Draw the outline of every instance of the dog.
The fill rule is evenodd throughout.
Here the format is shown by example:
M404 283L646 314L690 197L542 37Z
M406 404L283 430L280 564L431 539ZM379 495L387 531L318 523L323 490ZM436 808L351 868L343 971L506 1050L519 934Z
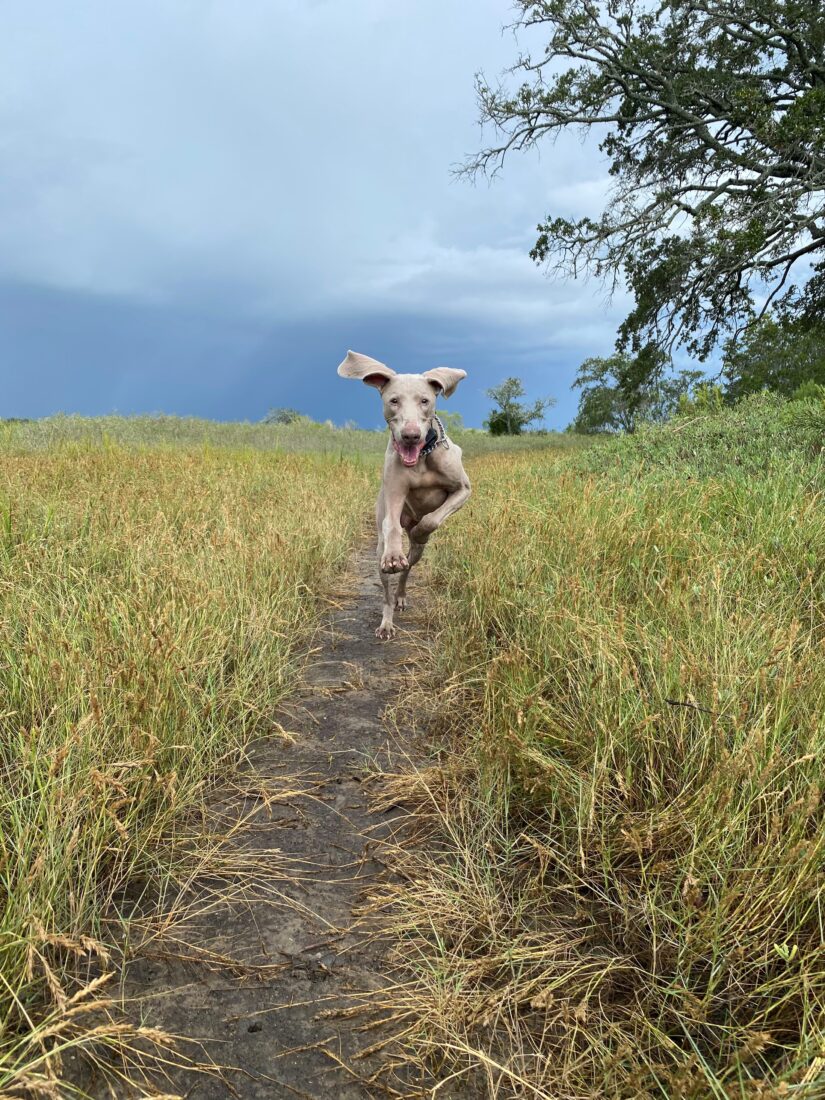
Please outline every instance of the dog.
M418 374L398 374L382 363L364 355L349 351L337 370L339 376L360 380L380 391L384 413L390 432L384 463L382 484L376 504L379 573L383 589L382 620L375 633L380 640L389 640L395 635L394 610L403 611L407 605L406 587L410 569L420 560L429 537L453 514L465 504L471 493L470 483L462 464L462 449L448 438L434 407L438 396L449 397L466 374L463 370L441 367ZM393 573L399 575L394 601L390 593L390 577ZM405 556L401 531L409 533L409 550Z

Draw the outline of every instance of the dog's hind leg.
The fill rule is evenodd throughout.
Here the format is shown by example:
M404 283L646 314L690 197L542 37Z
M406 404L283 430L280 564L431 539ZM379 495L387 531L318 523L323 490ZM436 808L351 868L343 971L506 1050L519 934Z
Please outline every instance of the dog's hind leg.
M384 557L385 543L383 528L384 510L383 490L378 499L376 509L377 543L377 553L378 571L383 591L382 620L375 633L380 640L390 640L396 632L393 622L394 607L390 589L390 574L383 572L381 568L381 564Z
M393 623L394 606L390 590L390 575L382 571L380 567L384 552L384 543L383 536L379 536L377 560L379 576L381 581L383 592L382 620L375 632L378 639L389 640L395 635L396 629Z
M396 591L394 607L397 611L406 611L407 605L406 588L409 576L410 570L420 559L423 554L425 543L420 543L411 541L407 555L409 566L398 575L398 585Z

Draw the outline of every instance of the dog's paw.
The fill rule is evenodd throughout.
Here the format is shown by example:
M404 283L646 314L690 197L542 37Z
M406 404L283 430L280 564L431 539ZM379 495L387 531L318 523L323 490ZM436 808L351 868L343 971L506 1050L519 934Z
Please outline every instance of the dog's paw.
M431 535L438 529L438 525L437 521L433 521L430 515L425 515L409 532L409 536L412 541L419 543L426 543Z
M396 629L392 623L387 624L382 621L379 627L375 631L376 637L384 641L392 639L396 633Z
M382 573L396 573L401 572L409 568L409 562L405 555L400 551L395 553L389 552L382 557L380 568Z
M397 595L395 599L395 610L401 612L405 611L409 605L409 599L404 595L399 596Z

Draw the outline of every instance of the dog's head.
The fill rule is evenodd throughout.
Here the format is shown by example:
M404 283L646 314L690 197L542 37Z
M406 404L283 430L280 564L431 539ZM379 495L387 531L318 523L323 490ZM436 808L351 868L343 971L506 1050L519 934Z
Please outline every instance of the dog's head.
M466 374L463 370L448 368L435 368L420 374L398 374L384 364L361 354L350 351L338 368L338 374L343 377L358 379L378 389L382 398L384 415L391 432L393 446L405 466L415 466L425 443L435 410L435 400L438 395L449 397Z

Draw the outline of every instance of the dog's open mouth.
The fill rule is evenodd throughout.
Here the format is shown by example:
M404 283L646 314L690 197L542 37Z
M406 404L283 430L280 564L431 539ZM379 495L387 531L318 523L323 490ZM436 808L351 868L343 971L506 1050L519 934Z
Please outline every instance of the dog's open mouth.
M424 448L426 441L423 439L416 443L410 444L400 443L393 437L393 448L400 456L404 465L410 467L416 465L421 452Z

